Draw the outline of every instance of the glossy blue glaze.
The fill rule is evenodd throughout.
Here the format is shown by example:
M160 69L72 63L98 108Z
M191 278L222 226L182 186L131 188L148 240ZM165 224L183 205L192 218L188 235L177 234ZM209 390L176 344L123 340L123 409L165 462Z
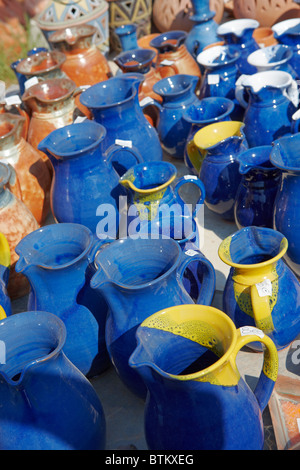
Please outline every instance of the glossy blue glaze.
M156 56L156 52L151 49L134 49L129 51L123 52L118 55L114 59L114 61L118 66L124 73L131 72L137 72L142 74L146 74L152 69L152 65L154 60Z
M248 63L256 68L256 72L260 72L270 70L279 70L284 71L290 74L293 78L297 79L298 75L290 64L293 56L293 52L291 47L285 45L279 44L268 46L254 52L248 56Z
M131 165L144 161L137 150L114 145L107 149L107 131L103 126L93 121L86 121L61 128L54 131L41 141L37 148L47 154L52 163L54 170L54 176L51 194L51 208L56 221L60 223L73 223L85 225L95 234L97 230L97 226L104 214L101 208L108 204L114 211L114 217L110 235L115 238L119 223L119 197L127 194L119 183L119 178ZM121 155L122 161L117 159ZM122 157L127 156L127 160Z
M183 115L183 119L192 125L187 140L185 148L184 157L185 164L190 171L195 175L200 174L197 170L190 159L189 152L197 152L199 160L202 160L201 155L197 150L193 142L194 135L202 128L210 124L217 122L231 120L231 115L234 109L234 104L230 99L219 97L208 97L200 100L200 102L191 106Z
M286 261L299 277L300 273L300 247L299 243L300 231L300 222L299 218L300 204L300 134L298 133L289 137L284 137L275 142L270 157L271 163L282 172L282 181L277 196L274 207L274 228L282 233L288 239L289 245L288 251L286 257Z
M256 68L252 65L248 63L247 59L249 55L260 48L253 36L254 30L259 27L258 21L246 18L248 19L237 19L224 23L218 27L217 32L220 37L224 40L227 45L235 45L239 50L241 54L238 60L238 67L241 74L252 74L256 72Z
M197 58L198 63L203 67L204 71L203 77L200 89L200 99L211 97L227 98L233 102L235 107L231 115L233 120L242 120L244 113L244 109L235 97L235 84L240 75L238 67L238 62L240 55L239 50L233 46L215 46L201 53L200 53Z
M188 108L199 101L195 93L199 78L191 75L178 74L174 76L163 79L156 83L153 87L153 91L162 98L163 103L153 102L159 111L159 116L157 126L157 130L163 149L174 158L183 159L185 146L191 125L183 119L183 114Z
M3 309L7 316L11 315L12 314L12 310L11 303L9 296L8 297L7 287L9 276L9 267L7 267L0 265L0 305Z
M0 400L5 404L0 410L1 435L0 442L0 450L105 450L106 427L103 409L98 397L90 383L67 358L63 351L66 338L66 331L63 322L53 314L42 312L25 312L10 317L0 322L0 337L6 347L6 364L0 364Z
M218 25L214 20L215 12L210 10L209 0L192 0L191 2L193 11L193 15L188 18L194 23L186 39L185 44L189 52L195 57L207 46L211 44L219 41L220 39L217 33Z
M136 30L137 32L137 26L134 24L126 24L116 28L114 32L118 37L120 41L122 49L122 51L130 51L138 48L137 35Z
M272 146L263 146L253 148L237 156L237 160L239 164L239 171L242 176L242 180L239 187L236 197L235 208L235 221L238 228L240 229L247 226L258 226L262 227L273 228L273 216L275 199L281 182L281 172L272 165L270 161L270 155L272 150Z
M148 317L159 310L170 306L194 303L191 297L184 287L183 280L184 271L194 262L206 263L202 255L198 252L192 256L183 252L178 243L172 239L140 239L134 240L129 239L114 241L97 254L96 263L98 270L91 282L92 288L99 290L105 298L110 308L106 324L106 343L113 364L122 381L133 393L142 398L146 398L146 387L138 374L129 367L128 360L136 345L135 333L138 326ZM208 269L204 276L202 288L200 290L197 302L201 303L210 300L215 287L215 280Z
M277 277L276 281L272 281L273 299L270 303L272 311L272 317L274 329L266 333L272 340L278 350L284 349L300 334L300 284L293 272L281 258L273 263L272 271ZM280 253L282 240L284 239L284 235L274 230L260 227L247 227L236 233L232 237L230 248L230 255L233 263L251 266L254 273L254 264L258 269L262 263L268 260L271 260ZM241 296L239 300L235 292L234 279L236 275L236 268L232 267L228 276L224 290L223 297L223 307L224 311L234 322L237 328L248 325L251 326L257 326L256 322L250 310L254 309L250 294L250 290L244 292L244 298ZM262 277L260 282L269 278L270 273ZM261 349L255 345L254 344L253 349Z
M299 78L300 76L300 23L299 18L295 18L283 21L276 24L272 27L274 38L280 43L291 47L293 52L293 56L290 63Z
M95 272L93 265L95 251L100 243L86 227L75 224L56 224L41 228L25 237L16 248L19 259L16 264L16 271L26 276L30 282L31 288L28 304L28 310L43 311L47 308L48 311L56 315L65 323L67 331L67 337L64 349L67 356L84 375L91 377L99 374L105 370L110 364L105 342L105 325L107 313L107 305L103 298L90 288L90 281Z
M137 149L144 161L162 161L162 150L157 132L149 123L145 117L139 103L139 89L141 82L144 78L143 74L131 76L125 74L119 77L115 77L92 86L81 94L80 99L81 103L91 111L96 122L103 125L107 131L106 142L108 147L115 144L116 140L127 141ZM121 152L119 159L127 158L126 152Z

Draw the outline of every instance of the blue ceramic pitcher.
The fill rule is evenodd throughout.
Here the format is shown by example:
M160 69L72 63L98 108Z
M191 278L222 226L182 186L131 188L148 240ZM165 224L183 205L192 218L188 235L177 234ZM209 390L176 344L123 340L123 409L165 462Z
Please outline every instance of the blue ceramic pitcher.
M219 41L220 39L217 33L218 25L214 20L215 12L210 10L209 0L193 0L191 1L193 12L189 19L193 24L185 42L185 44L189 52L196 57L205 47L209 45Z
M129 365L141 376L148 388L148 393L145 409L145 435L149 450L161 451L224 450L262 450L264 443L264 432L262 414L272 393L278 373L278 354L272 341L257 328L243 328L237 330L230 318L222 312L212 307L189 305L182 305L160 311L146 319L137 330L137 346L129 360ZM262 369L254 393L248 386L239 373L236 363L236 358L239 350L253 341L260 341L266 348Z
M122 51L126 52L138 48L137 35L137 26L134 24L125 24L118 27L114 30L115 33L119 39L121 45Z
M49 156L54 169L54 178L51 193L51 207L53 215L58 223L73 223L86 225L95 235L97 228L109 205L114 211L114 223L108 228L110 237L116 238L119 224L119 197L126 194L125 190L119 183L120 176L134 164L142 162L142 158L136 149L113 145L107 149L107 131L103 126L93 121L86 121L61 128L54 131L41 141L38 148ZM117 159L122 153L122 160Z
M272 26L274 37L280 44L283 44L291 47L293 51L293 56L290 63L299 78L300 76L300 18L292 18L290 19L279 22Z
M122 381L133 393L142 398L146 398L146 387L138 375L128 366L128 360L136 345L135 334L137 327L149 316L161 309L176 305L195 303L183 286L183 276L186 269L194 262L205 263L203 256L197 252L183 252L179 244L174 239L140 239L134 240L129 238L124 240L114 241L102 249L96 256L96 264L98 270L91 282L91 286L101 292L105 298L110 308L106 324L106 343L113 364ZM205 280L199 294L197 302L202 304L207 302L215 288L215 280L208 269L205 274Z
M162 161L162 150L156 130L151 126L144 115L139 103L139 89L141 84L144 79L143 75L133 75L125 74L111 79L92 86L81 94L80 99L81 103L90 110L96 122L103 125L107 131L106 142L108 146L116 144L129 148L134 147L138 150L144 161ZM119 158L123 158L124 152L121 152Z
M103 298L90 288L90 280L95 273L93 265L94 257L101 242L94 237L90 230L83 226L75 224L54 224L42 228L25 237L16 248L19 259L16 264L16 271L26 276L30 282L31 290L28 302L28 310L41 311L48 311L56 315L65 323L67 331L67 337L64 349L67 356L84 375L91 377L98 375L109 367L110 363L106 348L105 337L105 325L107 313L107 305Z
M11 262L11 257L10 248L7 240L5 236L0 232L0 320L12 314L11 303L7 290L8 281Z
M62 321L55 315L45 312L23 312L0 321L0 339L6 350L1 349L0 366L0 400L5 406L0 407L0 423L1 429L0 450L104 450L106 439L106 424L102 405L91 384L67 358L64 352L66 337L66 330Z

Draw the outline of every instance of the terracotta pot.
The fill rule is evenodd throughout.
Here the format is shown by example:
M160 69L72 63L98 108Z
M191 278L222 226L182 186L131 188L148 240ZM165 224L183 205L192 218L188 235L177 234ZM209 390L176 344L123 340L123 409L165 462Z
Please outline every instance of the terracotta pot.
M269 27L260 27L255 30L254 31L253 36L256 41L260 46L261 47L267 47L278 44L278 42L274 37L272 29Z
M262 0L233 0L233 9L235 18L250 18L255 19L260 22L260 26L269 27L283 20L291 18L300 17L300 7L292 0L270 0L266 1Z
M172 30L182 30L189 32L194 24L189 18L193 12L192 4L190 0L154 0L153 11L153 20L157 29L161 32L166 32ZM210 9L216 12L214 19L218 24L222 20L224 11L224 0L210 0Z

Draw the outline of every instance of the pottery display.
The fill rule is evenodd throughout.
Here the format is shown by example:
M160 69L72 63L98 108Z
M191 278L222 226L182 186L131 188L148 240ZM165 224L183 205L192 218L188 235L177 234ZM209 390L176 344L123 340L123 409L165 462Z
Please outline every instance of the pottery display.
M232 113L232 118L235 120L242 120L244 115L244 109L235 97L235 86L236 82L240 76L238 65L238 61L240 57L240 53L234 46L217 45L219 46L214 46L204 51L198 55L197 60L199 64L203 69L203 80L202 80L199 92L199 98L216 97L227 98L234 102L234 109Z
M188 122L183 119L183 115L186 110L199 101L196 92L199 81L198 77L190 75L180 74L174 76L165 78L154 84L153 91L162 98L162 104L154 100L152 104L158 111L158 117L156 127L160 140L163 149L174 158L183 159L186 142L191 126Z
M65 75L61 68L63 64L66 60L65 54L59 51L55 51L47 52L42 51L42 52L32 55L22 60L16 65L15 69L17 73L22 75L28 80L34 78L42 80L52 79L57 78L64 78Z
M93 39L94 43L104 52L109 51L109 11L108 2L104 0L51 0L42 12L36 16L35 21L47 40L52 33L58 30L63 30L67 28L89 24L97 28L97 32Z
M96 265L98 269L91 282L91 287L99 290L107 301L110 308L106 324L106 337L107 347L113 364L119 376L128 389L141 398L146 398L146 388L141 378L128 366L128 360L136 346L135 333L137 328L145 319L158 310L176 305L187 304L194 304L193 300L183 286L183 274L193 261L204 262L203 256L196 252L192 254L183 252L177 242L172 239L141 239L133 240L129 238L122 240L114 241L102 249L96 256ZM210 298L215 286L215 279L207 270L206 279L198 296L197 303L205 303Z
M66 58L65 62L61 66L61 70L78 86L93 85L101 81L106 80L112 76L108 61L93 42L93 37L96 33L97 29L91 25L83 25L55 32L50 35L48 40L53 48L65 54Z
M111 218L107 234L113 238L117 236L119 221L119 198L126 195L126 190L118 183L122 172L118 173L122 164L125 171L137 163L143 162L142 157L135 150L116 145L107 148L107 131L103 126L93 121L87 121L66 126L53 132L40 142L39 149L49 157L54 170L54 177L51 194L51 210L57 223L72 223L81 224L87 227L95 234L102 232L99 228L106 209L110 206ZM119 168L113 167L119 154L126 155L127 161L123 159L119 164Z
M237 330L230 318L221 311L211 307L187 305L182 305L160 311L149 317L141 324L136 333L137 345L129 360L129 365L144 381L147 386L148 394L145 410L145 432L148 450L198 450L263 449L264 439L262 413L268 403L275 384L278 372L278 355L273 341L256 328L242 328ZM260 341L266 348L263 361L263 365L254 393L241 377L236 364L236 357L240 349L254 341Z
M185 42L187 38L187 33L183 31L171 31L159 35L150 42L150 46L157 50L157 62L156 60L157 67L164 66L164 68L171 68L171 75L174 68L177 74L185 74L194 75L201 78L201 71L194 57L189 52L186 47Z
M63 322L53 314L45 312L23 312L0 321L0 336L6 347L6 362L0 364L0 395L7 406L1 407L0 420L3 431L0 441L0 450L104 450L106 441L106 423L102 405L95 391L90 383L67 358L64 353L64 347L67 335Z
M37 221L21 199L21 189L14 170L11 166L0 163L0 231L6 238L10 247L11 265L8 284L7 288L9 296L12 300L25 296L29 292L30 288L29 284L26 278L15 271L15 265L18 258L15 249L17 245L26 235L39 228Z
M107 147L116 144L125 149L129 147L134 147L139 153L144 161L158 161L162 160L162 150L158 136L156 131L147 120L143 113L139 103L139 92L140 86L144 78L142 74L131 76L125 74L94 85L82 93L80 97L80 102L90 110L95 121L105 127L107 131L107 136L106 141ZM128 158L128 152L120 152L119 159Z
M215 12L210 10L210 0L191 0L193 14L190 17L190 21L192 21L193 25L187 37L185 44L189 52L195 57L208 45L212 44L216 42L220 39L217 33L218 25L214 20Z
M9 273L11 261L10 247L6 238L1 232L0 234L0 320L1 320L12 314L12 308L10 299L8 295L7 288L9 277Z
M234 221L234 207L237 191L241 181L241 177L237 160L238 155L248 149L248 144L245 137L244 130L244 123L236 121L225 121L208 125L197 132L194 137L194 143L203 156L199 177L204 185L206 194L205 203L209 210L219 215L226 220Z
M253 36L253 31L261 25L257 21L250 19L236 19L231 21L226 22L218 27L217 32L220 38L224 40L227 45L235 45L241 53L238 63L240 73L245 74L250 74L255 73L255 68L247 62L247 57L254 51L259 49L259 46Z
M101 373L108 368L110 364L105 343L105 326L107 311L107 305L101 297L91 290L89 284L91 278L95 271L92 265L97 251L97 247L100 243L86 227L76 224L54 224L42 228L23 238L16 248L16 252L19 256L16 266L16 271L27 277L30 282L31 290L28 302L28 310L43 311L47 307L48 311L58 316L65 323L67 334L64 351L69 360L87 377L93 377Z
M250 147L254 147L264 145L271 145L273 141L285 135L292 134L295 128L295 124L293 116L297 110L299 103L299 96L298 85L291 75L286 72L273 70L273 71L260 72L253 75L242 75L238 80L236 84L236 96L238 100L246 109L244 117L245 128L244 131ZM247 95L245 99L245 91Z
M161 216L163 221L172 210L172 217L180 216L195 219L199 210L205 199L205 191L203 183L197 178L186 175L181 178L177 178L177 169L173 164L166 162L150 162L136 165L123 175L119 182L128 190L128 212L127 216L128 224L128 235L132 237L137 235L145 224L149 230L149 236L151 233L151 225L159 223ZM194 185L199 190L200 194L195 204L195 208L193 211L193 204L183 199L180 194L180 190L185 184ZM172 237L174 229L171 216L170 218L169 225L169 236Z
M293 68L291 67L290 63L293 56L293 50L288 46L279 44L274 46L265 47L250 54L247 59L249 64L255 67L257 72L262 72L272 70L279 70L284 71L288 73L295 79L297 79L297 75Z
M25 120L23 117L7 113L0 115L0 162L12 165L14 167L20 187L22 200L31 212L39 224L43 224L50 210L50 198L51 176L48 168L46 164L41 158L39 153L22 137Z
M239 165L239 171L242 176L242 180L236 196L235 207L235 220L238 230L248 226L255 226L273 228L273 219L274 205L277 193L281 183L281 172L271 164L270 157L273 146L260 146L248 150L240 154L237 158Z
M282 175L282 181L275 201L274 210L274 229L282 233L288 239L288 250L285 259L288 264L299 277L300 273L300 261L299 238L299 219L298 215L299 203L299 186L300 164L299 148L300 134L298 133L289 137L283 137L274 142L273 149L270 156L270 160L273 165L281 171Z
M299 5L293 0L268 0L267 4L259 0L233 0L233 10L235 18L252 18L258 20L262 26L269 27L284 19L290 18L299 17L300 11Z
M254 326L258 328L271 338L278 350L285 348L297 337L300 332L299 308L300 302L300 284L296 277L283 260L288 248L288 241L281 233L271 229L259 227L246 227L223 241L219 249L219 255L223 262L231 267L223 293L223 310L234 322L237 328L245 326ZM256 350L260 350L260 345L253 344L248 346Z
M295 71L298 77L300 76L300 51L299 47L300 37L300 19L299 17L280 22L274 25L272 28L275 39L280 43L291 47L293 51L293 56L290 63L292 67Z

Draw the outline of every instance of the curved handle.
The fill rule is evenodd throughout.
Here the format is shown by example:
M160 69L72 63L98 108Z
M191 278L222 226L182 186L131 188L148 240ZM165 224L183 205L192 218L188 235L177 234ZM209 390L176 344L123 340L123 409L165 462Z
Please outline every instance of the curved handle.
M132 160L130 163L125 161L125 159L122 159L122 162L118 162L120 166L120 171L113 167L119 177L122 177L124 173L130 169L130 168L136 164L144 163L144 159L136 148L132 144L132 142L120 141L114 144L105 151L104 157L108 163L112 165L114 159L117 154L122 151L128 152L130 154L134 157L135 161L133 164Z
M269 285L273 283L267 279L262 283L253 285L250 290L251 294L252 309L253 309L255 323L257 327L262 330L266 334L270 334L275 328L274 327L269 299L269 298L272 293L268 290L273 288Z
M235 87L235 96L240 105L246 109L248 106L248 102L245 100L244 95L246 83L245 84L245 79L248 78L248 75L241 75L237 81Z
M145 97L147 98L142 99L139 103L142 110L150 106L153 106L157 108L160 113L163 109L163 108L159 102L154 99L150 97Z
M92 246L88 255L88 260L90 264L94 264L95 262L96 257L100 250L105 247L105 245L115 241L116 240L107 238L99 239L95 234L94 236L94 241Z
M192 218L195 219L200 208L204 203L205 197L206 197L206 193L204 185L200 179L197 176L193 175L187 175L179 179L174 188L174 191L177 198L179 198L185 205L185 201L180 197L179 190L183 185L188 184L193 184L199 188L201 193L194 210L192 214Z
M267 405L272 393L278 374L279 361L276 347L272 340L259 329L252 327L243 327L236 331L238 335L236 345L231 358L235 367L236 357L238 353L243 347L252 342L261 342L266 347L264 354L263 368L259 377L259 379L254 392L262 413Z

